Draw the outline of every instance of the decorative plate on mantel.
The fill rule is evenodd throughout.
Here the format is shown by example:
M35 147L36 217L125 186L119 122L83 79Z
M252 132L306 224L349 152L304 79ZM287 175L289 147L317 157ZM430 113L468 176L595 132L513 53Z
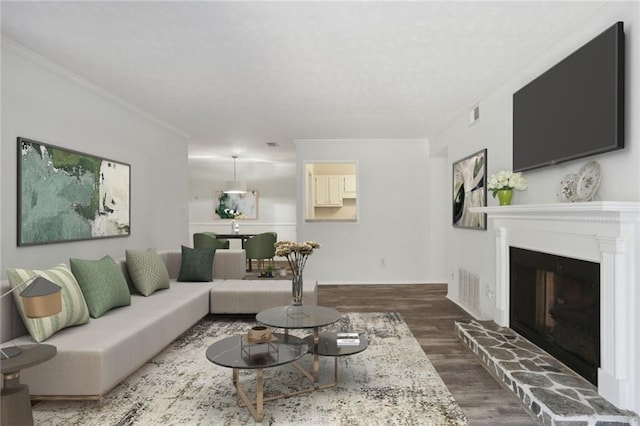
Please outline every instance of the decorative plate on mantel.
M577 174L571 173L563 177L558 186L557 192L557 196L561 203L580 202L592 201L595 194L599 186L601 178L601 169L599 163L595 161L591 161L583 166Z
M574 202L579 201L577 198L577 188L576 188L579 178L578 174L572 173L563 177L563 179L561 180L557 190L557 196L562 203Z
M576 186L577 195L580 201L592 201L593 198L599 186L601 179L601 168L598 162L594 161L590 161L580 170L578 179Z

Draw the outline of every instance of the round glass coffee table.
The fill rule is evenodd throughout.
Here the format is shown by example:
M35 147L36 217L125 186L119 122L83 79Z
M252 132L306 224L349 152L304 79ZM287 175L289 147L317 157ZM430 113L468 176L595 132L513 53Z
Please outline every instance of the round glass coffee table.
M303 340L309 345L311 351L321 356L334 357L334 371L333 382L318 386L319 389L324 389L336 386L338 382L338 359L343 356L353 355L362 352L367 348L369 343L362 333L358 333L358 342L354 344L338 345L338 333L334 332L322 332L319 337L316 343L313 335L306 336Z
M224 338L210 345L206 351L206 356L208 360L215 364L223 367L232 368L232 381L235 388L239 406L246 407L257 422L261 422L264 414L263 406L264 402L290 396L285 394L264 398L264 369L291 363L308 353L309 345L302 339L280 333L273 333L271 341L265 343L251 344L246 341L246 335L238 335ZM256 397L255 404L251 401L242 387L239 380L239 370L256 370Z
M286 330L291 329L300 329L313 328L315 329L332 324L338 321L341 317L340 313L336 310L332 308L321 306L315 306L304 305L300 306L283 306L267 309L260 312L256 315L256 320L265 325Z
M336 310L332 308L322 306L308 305L295 306L291 305L287 306L275 307L260 312L255 316L258 322L271 327L284 329L285 335L288 335L289 329L313 329L313 344L317 343L319 339L319 327L330 325L338 321L341 317L340 313ZM316 350L312 350L314 358L313 363L313 371L309 371L298 363L294 362L293 365L312 382L317 383L319 376L319 355Z
M320 355L325 356L337 357L351 355L359 353L363 351L367 348L369 343L362 333L358 333L358 343L354 344L338 345L338 333L334 332L324 332L320 333L319 340L317 344L317 351ZM311 349L314 344L314 340L312 334L302 339L308 344Z

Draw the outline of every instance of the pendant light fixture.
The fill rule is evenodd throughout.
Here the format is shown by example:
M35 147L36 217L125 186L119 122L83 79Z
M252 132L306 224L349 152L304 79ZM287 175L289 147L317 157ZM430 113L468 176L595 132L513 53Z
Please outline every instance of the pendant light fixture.
M233 180L225 180L225 186L224 193L233 194L241 194L247 192L247 188L246 181L236 180L236 161L238 157L235 155L232 156L234 163L234 169Z

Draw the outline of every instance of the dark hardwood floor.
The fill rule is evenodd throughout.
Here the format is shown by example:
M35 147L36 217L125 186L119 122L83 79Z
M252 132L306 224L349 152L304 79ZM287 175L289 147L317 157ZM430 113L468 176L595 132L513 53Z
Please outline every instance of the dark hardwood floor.
M319 305L330 306L342 312L382 312L391 311L400 313L472 425L537 425L536 421L525 410L517 399L496 380L490 374L477 359L475 355L460 343L454 333L454 322L472 320L470 315L446 298L447 288L445 284L419 285L323 285L318 287Z

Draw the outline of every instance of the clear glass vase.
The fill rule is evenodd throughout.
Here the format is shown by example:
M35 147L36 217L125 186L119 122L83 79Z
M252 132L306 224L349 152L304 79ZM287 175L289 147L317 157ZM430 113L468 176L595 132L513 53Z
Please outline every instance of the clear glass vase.
M292 306L302 306L303 292L303 278L302 274L294 274L292 278Z

